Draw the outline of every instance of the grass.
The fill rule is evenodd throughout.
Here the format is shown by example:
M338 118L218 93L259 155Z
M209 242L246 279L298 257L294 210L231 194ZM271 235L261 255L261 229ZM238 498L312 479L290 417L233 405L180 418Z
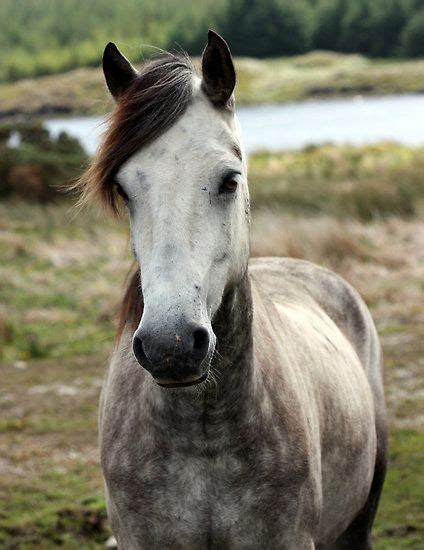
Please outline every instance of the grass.
M320 51L292 57L260 60L248 58L240 58L235 60L238 78L236 94L238 104L274 103L317 98L363 95L379 95L409 93L413 92L420 93L424 91L424 60L371 60L359 55L349 55ZM61 74L21 80L14 83L5 83L0 85L0 118L21 114L31 115L66 114L101 114L109 111L112 103L105 89L104 81L99 68L80 68Z
M0 400L0 546L5 549L102 548L109 534L97 448L97 402L107 360L113 345L116 309L131 261L125 220L117 222L89 211L75 219L68 202L44 205L9 199L0 203L0 358L2 389ZM424 464L423 425L424 415L421 346L424 338L421 301L424 276L421 247L424 229L415 209L406 216L380 216L364 222L363 217L342 215L324 206L311 210L292 206L294 201L274 200L272 210L260 196L259 186L277 185L278 178L285 178L295 190L312 177L314 192L337 193L336 179L342 182L347 174L366 174L370 181L377 180L380 174L393 169L405 170L420 163L418 150L367 148L356 150L357 160L353 149L323 148L320 155L317 150L281 155L260 153L251 159L253 202L252 254L257 255L288 255L309 259L338 271L360 291L370 306L380 334L385 356L387 401L391 428L389 471L374 531L376 550L420 549L424 531L422 469ZM381 179L382 194L388 178ZM404 176L398 183L410 181Z
M309 147L300 152L271 153L267 152L257 153L252 156L250 164L250 175L252 203L259 207L271 204L284 210L301 214L315 215L323 213L339 217L353 217L364 220L368 220L389 215L412 216L419 213L424 203L424 188L423 184L424 164L424 148L412 148L392 143L382 143L360 147L331 145L316 147Z
M315 51L303 55L286 58L264 60L242 59L235 62L238 73L238 81L237 96L240 103L275 102L292 101L326 97L361 95L382 95L423 91L422 71L424 71L424 60L409 61L393 60L372 60L360 55L349 55L332 52Z
M130 265L126 255L124 229L121 234L112 230L112 223L100 223L91 219L79 220L78 224L72 221L69 203L34 207L27 203L12 202L2 206L1 220L12 220L12 226L2 233L0 241L0 253L4 259L1 269L0 303L4 304L4 311L0 313L0 321L4 326L3 344L1 353L6 360L50 357L63 358L101 350L105 343L113 340L114 303L108 297L116 295L115 289L121 287L123 278L122 265Z
M375 546L376 550L396 550L405 548L418 550L422 547L424 515L424 484L422 474L422 470L424 459L423 434L419 432L405 429L403 430L393 430L390 439L390 447L389 468L376 523L374 531L376 542Z
M28 363L25 369L13 365L6 366L7 380L3 388L1 435L0 500L0 547L5 548L50 548L61 545L67 548L98 548L102 546L108 532L103 494L96 448L96 410L99 387L101 383L105 357L100 358L85 358L62 359L60 364L55 360L40 360ZM11 408L4 405L4 398L13 394L17 397ZM69 388L78 388L78 392L71 392Z

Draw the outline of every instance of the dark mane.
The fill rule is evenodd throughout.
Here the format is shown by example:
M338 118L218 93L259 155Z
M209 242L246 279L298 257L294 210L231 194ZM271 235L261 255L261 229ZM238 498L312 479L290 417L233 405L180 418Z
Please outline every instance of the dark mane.
M137 329L143 312L143 300L140 277L140 271L138 265L137 265L132 273L129 277L129 281L120 307L118 327L117 338L119 340L127 324L134 331Z
M81 192L80 202L84 203L93 198L100 198L102 202L116 212L117 208L117 196L114 178L121 165L139 149L156 138L171 126L184 112L192 98L192 83L193 68L188 58L182 55L166 54L146 64L135 80L118 100L109 120L108 128L101 144L88 169L78 182L77 187Z

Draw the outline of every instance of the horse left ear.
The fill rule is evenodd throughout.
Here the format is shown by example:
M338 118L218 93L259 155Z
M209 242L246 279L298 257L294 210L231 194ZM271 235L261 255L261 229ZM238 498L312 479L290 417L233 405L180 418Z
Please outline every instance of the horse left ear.
M103 70L107 85L109 90L115 99L118 99L120 95L122 95L138 75L137 71L132 66L128 60L124 57L114 43L110 42L105 46L102 62Z
M220 35L209 29L208 36L208 43L203 53L202 60L202 89L214 105L222 107L227 105L232 95L236 82L236 75L234 66L229 48L226 42Z

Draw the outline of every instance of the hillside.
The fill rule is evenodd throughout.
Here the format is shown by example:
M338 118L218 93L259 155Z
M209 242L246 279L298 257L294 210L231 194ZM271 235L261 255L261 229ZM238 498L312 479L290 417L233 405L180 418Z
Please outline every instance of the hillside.
M424 91L424 60L372 60L359 55L351 55L317 51L298 56L270 59L236 58L235 62L238 76L236 95L238 104L248 104L270 102L280 102L340 96L391 94L418 92ZM75 114L101 114L110 110L112 103L106 90L100 68L80 68L61 74L21 80L17 82L0 84L0 119L22 114L28 115ZM128 54L124 43L122 47L124 53Z
M204 44L207 29L213 27L225 37L235 55L262 58L295 55L318 49L331 50L346 53L357 53L375 58L412 57L424 56L424 8L421 0L266 0L173 0L122 0L118 2L110 0L92 0L88 3L77 0L1 0L0 5L0 81L13 81L23 78L63 72L76 68L99 65L103 45L110 40L121 43L132 61L152 55L157 47L167 49L184 48L191 54L199 54Z

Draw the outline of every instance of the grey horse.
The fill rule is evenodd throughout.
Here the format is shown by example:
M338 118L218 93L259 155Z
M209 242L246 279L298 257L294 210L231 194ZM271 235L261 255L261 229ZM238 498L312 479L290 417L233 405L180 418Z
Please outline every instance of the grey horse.
M101 461L105 480L108 512L119 549L252 550L371 549L371 531L386 470L386 418L382 383L380 345L370 313L359 295L338 275L311 263L285 258L248 259L250 215L246 158L233 93L237 79L228 46L220 36L210 30L199 78L186 56L167 54L146 64L138 73L111 42L104 51L103 66L107 84L116 102L104 140L81 184L83 201L97 197L115 210L126 204L131 228L131 245L137 263L122 304L119 335L101 395L100 414Z

